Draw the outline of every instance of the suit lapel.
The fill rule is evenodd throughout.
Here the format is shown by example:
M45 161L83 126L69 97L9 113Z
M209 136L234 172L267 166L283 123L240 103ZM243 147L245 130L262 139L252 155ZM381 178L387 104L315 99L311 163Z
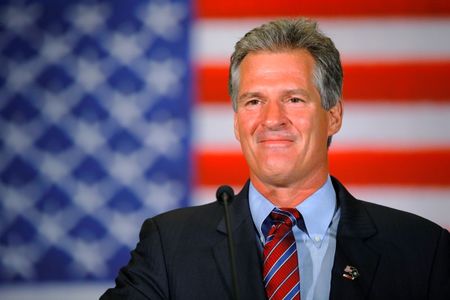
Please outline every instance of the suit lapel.
M356 200L335 178L332 178L340 208L341 214L338 228L335 258L332 273L330 299L364 299L368 297L380 257L378 253L374 252L369 246L370 239L377 233L376 228L360 201ZM349 279L343 276L348 265L357 269L359 274L354 280Z
M336 192L340 207L341 215L338 227L336 250L332 274L330 299L365 299L369 294L380 257L378 253L374 252L369 246L370 239L377 234L376 228L360 201L356 200L336 179L332 177L333 184ZM250 213L248 201L248 181L243 189L235 198L230 207L230 213L236 257L236 264L240 297L244 299L266 299L264 288L262 282L262 266L261 253L258 247L256 233ZM231 272L227 240L225 221L223 217L217 227L218 232L223 236L218 243L213 246L214 257L231 296L232 287ZM343 275L347 266L355 267L360 275L354 280L346 279Z
M248 189L249 181L235 198L230 206L230 214L236 258L236 264L239 294L241 299L265 299L265 291L262 282L262 264L260 251L258 249L256 234L250 212L248 201ZM232 286L230 260L228 250L227 233L226 229L225 218L222 218L217 227L217 229L223 237L213 248L214 255L219 269L229 290L231 295Z

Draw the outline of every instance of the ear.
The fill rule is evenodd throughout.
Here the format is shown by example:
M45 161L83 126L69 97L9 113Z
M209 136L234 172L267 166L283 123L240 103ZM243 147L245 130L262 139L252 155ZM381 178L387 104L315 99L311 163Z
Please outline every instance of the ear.
M342 125L343 111L343 105L341 100L339 100L337 104L328 111L329 122L328 125L328 136L331 136L337 133L340 129Z
M236 139L240 142L240 137L238 127L238 119L237 112L235 112L234 115L234 134Z

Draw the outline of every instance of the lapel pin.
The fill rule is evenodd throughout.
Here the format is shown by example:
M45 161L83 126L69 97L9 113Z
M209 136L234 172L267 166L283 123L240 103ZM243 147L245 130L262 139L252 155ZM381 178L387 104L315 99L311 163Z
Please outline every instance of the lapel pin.
M358 275L360 275L358 271L355 267L347 265L344 270L344 273L341 275L345 278L350 280L354 280L360 276Z

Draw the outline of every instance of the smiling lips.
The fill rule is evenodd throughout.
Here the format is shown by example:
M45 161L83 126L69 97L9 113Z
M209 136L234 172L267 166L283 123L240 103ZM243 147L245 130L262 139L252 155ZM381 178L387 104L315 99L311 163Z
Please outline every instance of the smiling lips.
M276 134L270 133L264 132L266 133L261 133L256 135L256 141L258 144L261 143L268 145L272 145L277 146L275 145L280 145L280 146L288 144L293 143L296 139L294 135L287 133L283 133L277 132Z

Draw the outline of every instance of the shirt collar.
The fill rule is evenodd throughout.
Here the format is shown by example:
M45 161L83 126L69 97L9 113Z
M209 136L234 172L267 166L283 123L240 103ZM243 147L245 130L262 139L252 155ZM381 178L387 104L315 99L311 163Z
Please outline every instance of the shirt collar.
M307 231L309 236L319 236L322 240L331 222L336 209L336 195L331 180L330 176L328 176L327 180L323 186L296 207L302 215L306 226ZM262 232L262 224L275 206L267 199L256 190L252 183L250 183L249 194L249 205L253 221L257 229L262 242L264 239Z

